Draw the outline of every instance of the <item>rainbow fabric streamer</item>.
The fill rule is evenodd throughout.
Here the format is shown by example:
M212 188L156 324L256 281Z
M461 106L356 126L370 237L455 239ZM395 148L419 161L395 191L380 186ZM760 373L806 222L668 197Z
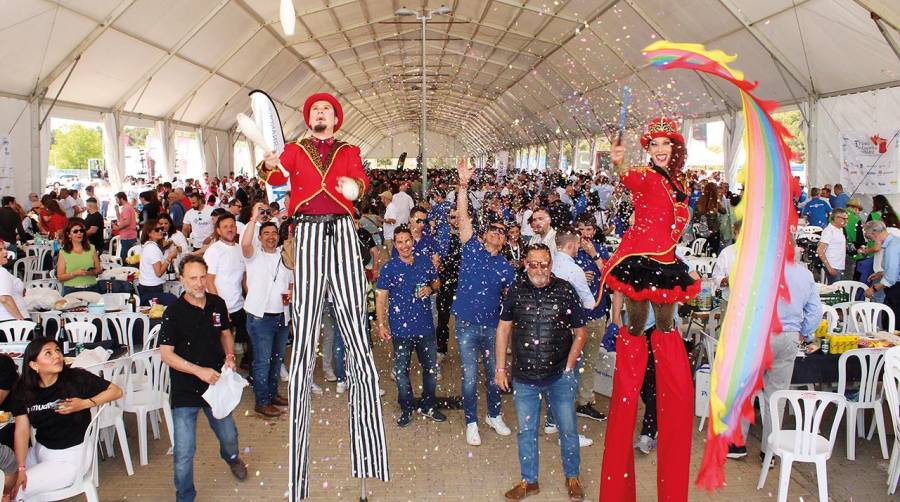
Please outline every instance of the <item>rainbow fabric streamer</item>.
M778 103L758 99L751 92L758 84L745 80L742 73L726 66L737 57L718 51L708 51L701 45L659 41L643 49L644 53L653 65L666 70L678 68L699 71L722 78L738 87L742 100L744 125L743 142L747 160L742 170L744 191L738 212L743 211L742 230L738 237L736 262L729 275L730 294L711 374L710 405L710 426L704 455L696 484L709 490L724 486L724 464L729 443L743 445L740 424L742 418L753 421L754 415L751 397L762 388L762 374L771 364L769 341L771 334L781 329L776 309L779 298L789 299L784 279L785 260L794 260L789 236L790 226L796 224L796 214L791 205L789 151L784 138L791 137L786 129L769 115Z

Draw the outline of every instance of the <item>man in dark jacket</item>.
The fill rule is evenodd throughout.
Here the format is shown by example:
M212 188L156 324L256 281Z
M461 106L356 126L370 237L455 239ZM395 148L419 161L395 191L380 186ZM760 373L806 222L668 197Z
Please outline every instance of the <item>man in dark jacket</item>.
M541 395L545 397L552 409L560 435L560 447L566 486L570 500L583 500L584 494L578 478L580 467L579 440L576 423L575 402L578 385L577 364L587 337L582 306L572 286L568 282L551 275L551 251L545 244L532 244L528 249L525 260L527 278L519 279L510 290L503 303L496 338L496 383L503 390L508 389L510 384L506 362L506 351L511 342L513 361L511 366L515 403L518 420L518 449L522 480L505 494L506 500L517 501L539 492L538 477L538 427L540 423Z

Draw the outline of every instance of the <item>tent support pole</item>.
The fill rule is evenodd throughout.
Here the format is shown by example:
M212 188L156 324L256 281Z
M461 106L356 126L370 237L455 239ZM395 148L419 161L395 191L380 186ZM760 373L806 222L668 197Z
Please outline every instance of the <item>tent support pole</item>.
M808 186L815 186L819 183L818 172L813 170L818 168L817 157L818 108L818 98L814 96L810 96L808 103L809 110L808 114L809 120L807 130L807 146L806 159Z
M43 193L42 165L41 155L40 124L40 98L35 98L29 102L30 120L31 176L31 191L38 193Z

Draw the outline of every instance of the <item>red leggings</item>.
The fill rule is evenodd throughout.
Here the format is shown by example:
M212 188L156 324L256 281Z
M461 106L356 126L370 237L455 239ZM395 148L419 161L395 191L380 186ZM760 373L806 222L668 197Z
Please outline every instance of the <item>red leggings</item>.
M658 501L687 502L688 494L694 400L694 393L690 368L684 344L676 328L666 333L655 328L650 336L655 358L658 423ZM633 439L640 390L647 364L648 348L646 341L621 330L616 343L616 363L601 475L600 502L632 502L636 500Z

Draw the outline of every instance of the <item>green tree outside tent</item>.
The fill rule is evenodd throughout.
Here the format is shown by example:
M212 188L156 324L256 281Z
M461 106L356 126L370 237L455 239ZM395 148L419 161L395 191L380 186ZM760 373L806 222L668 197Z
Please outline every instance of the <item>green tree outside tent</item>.
M51 143L49 157L49 163L59 169L88 169L88 159L102 158L103 154L101 129L97 127L90 127L80 124L70 124L53 131L51 135Z
M802 127L802 116L799 110L795 110L785 112L773 113L771 117L782 123L793 137L787 140L787 146L792 150L793 155L791 160L800 163L805 163L806 153L806 137Z

